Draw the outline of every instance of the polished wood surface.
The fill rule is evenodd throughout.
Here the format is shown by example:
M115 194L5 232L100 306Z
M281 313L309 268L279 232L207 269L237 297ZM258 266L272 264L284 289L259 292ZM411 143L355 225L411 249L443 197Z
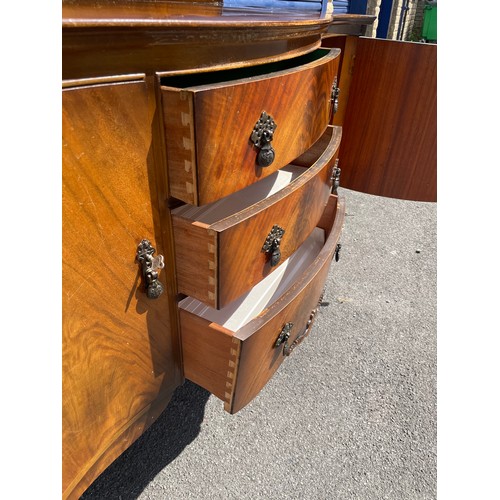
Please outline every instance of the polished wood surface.
M329 127L322 138L305 157L296 161L300 165L309 167L305 172L287 186L268 198L258 200L247 208L210 225L186 219L181 208L173 214L173 220L178 288L181 293L194 297L212 307L220 308L237 298L277 268L271 267L269 255L260 251L273 225L284 227L285 233L280 243L281 263L289 257L303 242L317 225L328 199L331 186L330 177L342 136L340 127Z
M229 400L226 394L233 381L239 343L233 341L233 332L196 315L181 309L180 314L182 337L182 348L185 377L209 391L223 401Z
M138 244L144 237L151 241L159 253L164 254L158 207L158 190L161 183L157 176L151 146L154 109L149 86L142 81L65 90L63 94L63 288L62 304L63 356L62 363L63 385L63 498L76 498L104 468L137 438L167 403L175 387L182 382L179 354L176 350L170 315L169 295L165 272L160 271L160 278L167 290L158 300L151 300L146 297L139 266L135 259Z
M183 78L163 81L164 117L169 169L170 195L193 205L203 205L217 200L265 177L287 164L305 151L320 138L329 121L331 86L338 67L339 50L333 49L329 54L326 49L322 57L293 68L257 76L179 89L165 86L169 83L173 84L197 79ZM275 154L274 162L269 167L259 167L256 162L258 150L250 141L250 136L263 111L272 116L277 126L272 143ZM305 59L309 61L312 57L303 56L297 64ZM216 74L217 78L224 79L226 74Z
M198 71L208 68L249 65L285 59L309 52L320 46L321 35L328 29L332 14L324 16L314 12L292 14L260 13L253 9L239 9L221 12L220 5L212 5L202 2L131 2L69 2L63 5L63 76L65 80L109 76L119 74L183 71Z
M344 124L343 137L340 154L341 186L352 189L378 195L420 201L437 201L437 90L436 86L437 66L437 45L364 38L359 38L357 45L353 72Z
M356 56L356 48L359 37L355 36L335 35L327 35L322 40L322 47L337 48L341 50L341 55L339 63L338 80L338 86L340 90L338 101L338 109L333 118L332 123L339 126L343 125L348 103L350 88L354 64Z
M274 343L284 324L288 322L294 322L289 341L290 345L302 333L310 316L311 311L316 308L327 277L335 248L341 234L345 213L345 204L343 199L338 200L337 196L331 195L329 203L339 203L335 212L335 220L331 228L330 234L322 250L308 270L300 277L288 291L269 307L265 314L260 315L237 332L235 337L242 341L240 359L238 366L238 376L230 403L225 405L225 409L231 413L235 413L249 403L260 391L277 369L283 360L281 349L274 348Z
M345 210L343 199L336 210L330 205L337 205L338 197L330 194L327 212L335 215L335 220L329 223L331 231L325 245L313 263L291 287L268 308L235 333L185 310L180 309L183 357L186 377L210 391L225 402L225 410L234 414L248 404L260 391L285 359L282 347L275 348L274 344L284 324L291 321L296 326L291 331L290 344L302 333L313 309L315 309L324 286L334 251L342 229Z
M183 381L178 322L176 268L171 210L177 201L170 198L160 79L175 75L196 74L255 66L295 58L315 51L332 21L339 30L350 26L360 33L366 20L358 16L284 15L269 13L231 12L231 16L223 15L219 2L63 0L62 46L63 106L63 498L78 498L91 482L153 422L168 402L173 390ZM232 405L242 341L213 323L208 338L198 329L192 330L192 343L202 355L210 346L226 354L203 372L205 356L188 362L186 372L194 380L197 372L213 392ZM134 251L141 238L149 238L159 253L165 255L166 267L159 272L166 291L157 301L147 300ZM307 92L308 81L289 91L293 93ZM198 363L195 373L189 369ZM221 362L227 365L224 373Z

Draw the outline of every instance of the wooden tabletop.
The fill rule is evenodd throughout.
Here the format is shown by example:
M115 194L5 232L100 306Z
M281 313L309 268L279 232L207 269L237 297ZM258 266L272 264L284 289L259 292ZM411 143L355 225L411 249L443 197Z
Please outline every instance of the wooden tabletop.
M216 2L197 1L191 2L166 1L162 2L126 1L110 3L103 1L65 0L62 9L63 78L68 86L82 79L94 81L100 78L121 77L125 75L203 71L258 64L294 57L311 51L320 46L322 37L332 25L365 25L373 22L373 16L346 15L334 15L326 9L321 10L295 10L275 8L271 11L245 8L227 8Z

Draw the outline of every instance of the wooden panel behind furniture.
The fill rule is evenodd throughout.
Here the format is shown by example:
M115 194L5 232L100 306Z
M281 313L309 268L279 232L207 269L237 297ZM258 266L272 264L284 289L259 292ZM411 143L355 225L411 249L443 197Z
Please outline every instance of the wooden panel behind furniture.
M343 126L343 138L340 151L341 187L383 196L422 201L436 201L437 195L437 91L436 87L437 63L437 49L435 45L366 38L359 38L357 46L349 98Z
M63 372L63 498L77 498L97 475L117 456L132 443L160 412L181 380L178 356L172 347L168 291L155 301L147 298L135 257L138 243L144 238L149 239L158 252L163 254L157 198L155 170L151 146L154 103L145 81L68 89L63 92L63 321ZM166 270L160 271L160 280L165 284Z

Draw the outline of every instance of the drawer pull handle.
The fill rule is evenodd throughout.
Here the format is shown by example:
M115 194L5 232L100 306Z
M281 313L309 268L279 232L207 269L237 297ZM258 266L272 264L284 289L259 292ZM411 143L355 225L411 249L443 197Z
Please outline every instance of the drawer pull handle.
M301 334L293 341L290 346L286 340L283 349L283 356L289 356L293 351L309 334L311 330L317 310L317 308L312 311L308 320L305 328L302 334Z
M286 346L287 341L288 341L293 324L292 322L287 322L283 327L275 343L275 347L279 347L283 342Z
M340 179L341 169L338 167L339 161L337 158L332 169L332 172L330 178L331 189L331 193L335 195L339 195L338 194L337 190L340 185Z
M303 332L289 345L288 340L290 336L290 332L293 326L293 323L286 323L282 329L275 343L275 347L277 347L284 343L283 350L283 356L289 356L293 351L309 334L311 330L316 315L319 308L323 302L324 290L318 301L317 307L312 310Z
M146 287L146 292L149 299L156 299L163 293L164 289L162 284L158 279L158 274L157 270L164 268L164 259L163 255L158 255L157 257L153 257L156 250L147 239L143 239L138 246L137 251L136 258L142 267L142 272Z
M274 131L277 127L277 125L271 115L268 115L267 112L263 111L252 132L250 139L254 146L260 149L257 158L257 164L261 167L266 167L272 164L275 158L275 152L271 144L273 139Z
M335 260L335 262L338 262L340 258L340 251L342 247L342 246L339 242L336 246L334 254Z
M285 229L275 224L267 236L264 244L261 250L263 252L271 254L270 264L272 268L277 265L281 258L280 245Z
M332 112L334 116L337 113L338 109L338 101L340 90L338 86L337 80L337 76L335 76L333 83L331 94Z

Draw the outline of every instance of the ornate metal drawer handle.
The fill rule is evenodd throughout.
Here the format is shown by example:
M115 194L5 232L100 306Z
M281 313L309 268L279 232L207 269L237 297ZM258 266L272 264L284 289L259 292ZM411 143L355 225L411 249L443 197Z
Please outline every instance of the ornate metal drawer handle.
M291 330L293 327L293 323L291 322L287 322L283 327L275 343L275 347L279 347L284 342L286 347L287 343L287 342L289 338Z
M341 170L338 166L339 162L339 160L337 157L333 166L330 177L331 193L337 195L339 195L338 194L337 190L340 185L340 178Z
M255 125L250 138L255 147L260 148L257 158L257 164L261 167L266 167L272 164L275 158L275 152L271 144L273 138L274 132L277 127L277 125L271 115L268 115L267 112L263 111L259 119Z
M281 240L286 230L277 225L274 225L267 237L261 250L263 252L271 254L270 264L272 268L277 265L281 258L280 246Z
M331 94L332 113L333 113L332 117L337 113L338 109L338 101L340 90L338 86L337 80L337 76L335 76L333 83Z
M283 350L283 356L289 356L293 351L309 334L311 330L314 320L316 314L318 309L317 308L312 311L308 320L305 328L302 334L301 334L293 341L291 345L288 345L288 343L286 340Z
M309 318L306 324L304 331L289 345L288 342L293 323L289 322L284 325L275 343L275 347L278 347L282 344L284 344L283 349L283 356L289 356L293 351L309 334L311 330L316 315L319 308L323 301L324 291L323 291L318 301L316 308L312 310Z
M158 281L158 274L157 270L164 268L164 259L163 254L153 258L153 256L156 250L147 239L143 239L138 246L137 250L136 259L141 264L143 277L146 285L146 290L148 298L152 299L156 299L163 293L164 289L160 281Z

